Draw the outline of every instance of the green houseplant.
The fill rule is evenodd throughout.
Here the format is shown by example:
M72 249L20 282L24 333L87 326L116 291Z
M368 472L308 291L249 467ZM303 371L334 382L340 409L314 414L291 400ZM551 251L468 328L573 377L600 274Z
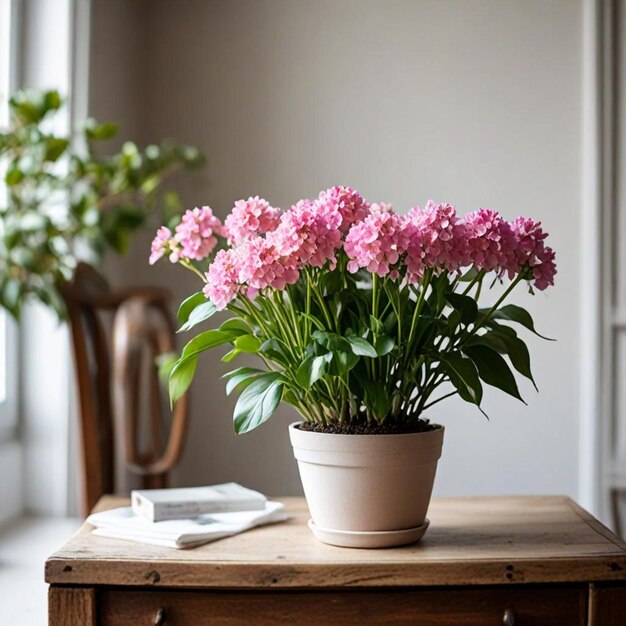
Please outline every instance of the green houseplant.
M65 310L57 285L71 279L78 260L86 258L96 262L108 248L122 254L128 250L132 233L145 225L151 214L158 213L158 220L169 219L180 212L180 201L176 193L164 189L163 182L176 171L202 165L203 157L195 147L166 142L141 149L133 142L125 142L120 151L108 156L98 155L97 143L116 136L118 129L115 123L98 123L92 119L86 120L77 136L54 133L51 125L64 102L56 90L44 92L18 91L10 100L10 127L0 132L0 162L7 191L6 200L0 202L0 305L18 319L24 303L29 297L38 300L64 318Z
M480 409L484 384L494 386L521 401L514 371L532 381L529 351L511 323L536 331L529 312L505 301L520 283L541 291L553 283L556 258L539 223L526 217L507 222L495 211L483 208L459 218L451 205L430 203L401 217L387 204L370 204L351 188L337 187L322 192L315 200L303 199L284 213L258 197L238 201L222 225L208 206L187 212L174 231L161 227L152 245L151 263L165 255L200 275L204 289L183 302L178 313L183 330L188 330L225 308L233 315L219 327L200 333L187 344L170 372L170 396L176 400L191 383L200 353L224 344L230 348L222 360L228 363L244 352L259 356L260 368L240 367L227 373L226 392L240 392L233 414L236 432L246 433L269 419L281 401L293 406L304 420L289 429L317 537L341 545L389 545L417 540L425 530L425 517L443 440L443 427L430 423L424 413L454 394ZM505 286L493 305L480 308L481 296L498 282Z

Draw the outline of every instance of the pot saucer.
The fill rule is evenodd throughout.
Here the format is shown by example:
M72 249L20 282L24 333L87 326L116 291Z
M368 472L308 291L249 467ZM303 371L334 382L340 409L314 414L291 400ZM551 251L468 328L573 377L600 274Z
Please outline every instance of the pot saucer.
M412 528L393 531L352 531L336 530L318 527L311 518L308 522L308 526L317 539L325 543L341 547L370 549L368 548L385 548L410 544L419 541L425 533L430 523L427 518L422 525Z

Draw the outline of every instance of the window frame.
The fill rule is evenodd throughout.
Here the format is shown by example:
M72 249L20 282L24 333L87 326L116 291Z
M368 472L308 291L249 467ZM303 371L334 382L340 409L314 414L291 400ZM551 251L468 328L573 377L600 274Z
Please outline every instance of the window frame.
M19 336L17 324L6 312L0 311L0 374L4 379L0 388L0 443L17 439L18 429L19 390ZM0 42L6 41L6 48L0 51L0 63L5 58L7 65L0 73L0 79L4 73L4 85L0 85L0 127L8 125L8 96L16 89L18 74L18 56L19 44L18 40L20 3L16 0L0 0L0 12L7 13L8 37L4 38L5 33L0 33Z

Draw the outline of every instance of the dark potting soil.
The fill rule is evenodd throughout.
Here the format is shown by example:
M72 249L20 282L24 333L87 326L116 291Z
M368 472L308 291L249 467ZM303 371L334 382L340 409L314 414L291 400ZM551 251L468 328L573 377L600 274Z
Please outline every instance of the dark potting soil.
M298 427L302 430L330 434L363 435L407 434L414 433L427 432L437 429L438 425L432 424L425 420L421 420L408 424L402 424L392 423L388 424L366 423L348 423L340 424L338 423L325 425L316 423L304 422Z

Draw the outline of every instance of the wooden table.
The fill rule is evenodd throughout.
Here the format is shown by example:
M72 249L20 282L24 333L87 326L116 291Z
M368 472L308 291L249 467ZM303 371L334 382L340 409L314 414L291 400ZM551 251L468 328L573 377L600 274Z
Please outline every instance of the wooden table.
M432 524L421 544L385 550L361 550L337 548L317 542L306 526L308 515L304 499L284 498L291 519L285 523L261 528L191 550L179 551L93 536L88 523L46 563L46 579L49 584L49 613L51 626L132 626L153 624L191 626L271 625L320 626L382 624L392 626L626 626L626 544L566 496L434 499L428 512ZM124 505L129 501L108 497L100 501L98 509Z

